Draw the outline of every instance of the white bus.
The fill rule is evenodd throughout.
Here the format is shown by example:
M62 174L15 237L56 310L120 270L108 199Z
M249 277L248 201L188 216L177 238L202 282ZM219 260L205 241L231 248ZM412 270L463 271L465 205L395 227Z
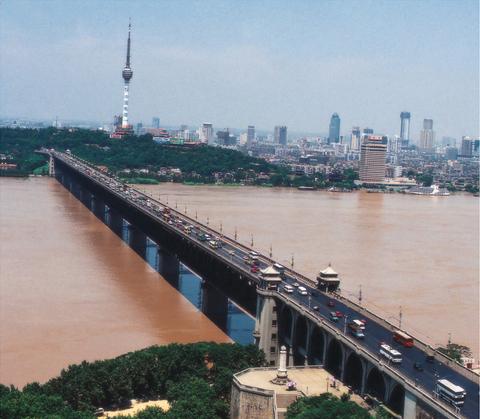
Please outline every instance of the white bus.
M388 345L383 343L380 347L380 354L389 360L394 363L401 363L402 361L402 356L400 352L394 349Z
M443 399L449 403L455 406L459 407L463 406L466 392L462 387L456 385L445 379L441 379L436 381L436 392L439 398Z

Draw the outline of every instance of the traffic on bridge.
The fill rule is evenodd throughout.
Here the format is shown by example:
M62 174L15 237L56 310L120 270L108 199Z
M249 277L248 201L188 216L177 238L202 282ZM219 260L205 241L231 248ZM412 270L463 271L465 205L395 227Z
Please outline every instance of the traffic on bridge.
M113 175L103 171L69 153L63 153L53 150L41 150L46 154L63 162L144 213L156 220L168 229L200 246L207 252L235 267L248 281L252 281L259 288L268 289L283 299L300 308L321 323L344 335L363 351L377 360L378 364L393 371L405 382L410 383L434 402L441 403L454 416L473 418L479 418L479 391L478 376L443 355L406 332L399 329L369 311L339 294L320 290L317 281L307 278L287 267L282 266L270 258L249 248L176 210L125 184ZM269 281L268 276L273 273L274 281Z

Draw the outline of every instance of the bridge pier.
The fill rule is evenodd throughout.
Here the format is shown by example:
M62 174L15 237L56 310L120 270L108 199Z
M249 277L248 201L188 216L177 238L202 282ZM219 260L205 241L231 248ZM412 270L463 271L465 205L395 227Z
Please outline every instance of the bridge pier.
M268 365L276 365L278 361L277 359L278 347L278 329L277 306L272 294L272 293L257 288L257 303L255 327L253 335L254 337L255 345L260 349L264 351L266 359Z
M417 415L416 410L417 412L417 400L416 396L411 393L407 391L405 391L403 419L416 419Z
M180 267L180 261L176 256L165 251L159 246L157 248L158 255L157 257L158 269L157 269L160 274L165 279L173 286L178 289L179 285Z
M228 305L228 298L214 286L203 280L202 287L202 312L218 326L222 331L227 332Z
M131 225L129 227L129 246L145 260L147 241L147 237L145 233Z
M50 177L55 177L55 166L54 159L50 154L48 165L48 173Z

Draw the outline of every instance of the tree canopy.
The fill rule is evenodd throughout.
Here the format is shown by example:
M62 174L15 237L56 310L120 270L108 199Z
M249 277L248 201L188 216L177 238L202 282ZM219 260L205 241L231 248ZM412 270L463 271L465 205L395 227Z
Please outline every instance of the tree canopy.
M115 408L128 406L131 399L152 399L167 398L171 403L171 409L166 413L157 408L152 408L136 417L143 419L162 417L177 419L191 417L202 419L228 418L231 380L234 373L246 368L265 365L264 354L252 345L244 346L233 344L198 343L185 345L175 344L163 346L153 346L142 350L129 353L113 359L71 365L58 376L44 384L30 383L21 390L0 385L0 418L16 419L29 418L58 418L79 419L92 418L96 408ZM191 411L195 416L185 414Z

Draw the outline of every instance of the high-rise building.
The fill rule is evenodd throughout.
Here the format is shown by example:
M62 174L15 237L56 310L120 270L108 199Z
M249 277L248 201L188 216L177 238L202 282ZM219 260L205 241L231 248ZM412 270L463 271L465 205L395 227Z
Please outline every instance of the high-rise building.
M458 156L458 150L456 147L448 146L445 149L445 158L448 160L457 160Z
M410 112L401 112L400 116L401 122L400 133L401 147L403 148L407 148L409 144L410 132Z
M287 127L285 126L275 126L274 129L274 142L281 145L286 145L287 143Z
M433 151L434 147L435 136L435 132L433 130L433 119L424 119L423 124L423 128L420 133L419 149L426 151Z
M351 138L351 149L356 151L360 150L360 142L361 134L360 127L352 127Z
M461 158L462 157L472 157L473 153L473 142L471 138L467 136L463 136L465 137L462 137L460 153Z
M156 117L153 117L152 120L152 128L160 128L160 118Z
M371 128L364 128L363 130L363 134L368 135L372 135L374 134L374 130Z
M215 143L214 133L213 128L213 124L209 123L203 123L199 130L199 137L200 141L208 144L209 145L214 145Z
M334 113L331 117L329 127L329 143L333 142L338 143L340 140L340 118L338 114Z
M385 162L387 147L387 138L383 136L378 136L368 135L361 146L359 177L359 180L365 183L379 183L384 181L385 177Z
M129 85L130 81L133 76L133 72L130 65L130 57L131 35L131 25L129 22L127 45L127 49L126 62L124 68L122 72L122 77L124 81L123 109L121 126L117 126L114 133L110 136L113 138L120 138L126 135L133 134L133 130L131 126L128 121L128 113L129 91Z
M247 129L247 145L250 146L255 139L255 126L249 125Z

